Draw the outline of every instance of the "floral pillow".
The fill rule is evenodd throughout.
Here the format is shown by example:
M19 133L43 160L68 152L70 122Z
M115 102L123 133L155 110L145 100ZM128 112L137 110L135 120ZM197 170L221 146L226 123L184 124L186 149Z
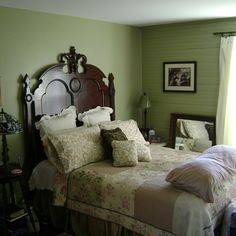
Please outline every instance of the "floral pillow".
M116 140L112 141L111 145L113 149L112 153L113 155L113 166L118 167L127 167L136 166L138 163L137 151L137 147L135 141L131 140L119 141Z
M123 131L126 136L128 140L133 140L137 142L138 143L145 144L146 142L142 134L139 129L136 121L131 119L130 120L122 121L117 121L117 120L109 122L105 122L98 125L101 129L105 129L109 130L110 129L114 129L118 127Z
M116 128L114 129L108 130L102 129L101 131L101 135L103 139L104 146L107 156L107 157L112 158L112 148L111 144L113 140L119 140L119 141L123 140L127 140L127 138L125 134L124 134L120 128Z
M79 128L74 129L69 132L56 133L52 133L48 134L48 138L55 148L59 158L63 166L64 173L68 173L74 169L75 169L93 162L96 162L105 159L105 154L103 146L102 139L100 135L100 130L98 126L87 127Z
M44 151L47 157L49 162L56 167L59 172L63 174L65 173L64 168L60 160L57 152L54 146L50 140L49 139L47 135L46 135L42 138L43 148L44 146Z
M58 155L57 151L52 143L48 137L48 135L44 135L41 139L43 145L44 151L47 157L49 162L56 167L59 172L63 174L65 173L64 168L60 159ZM70 128L71 129L56 130L49 133L52 134L57 135L57 134L61 135L61 134L73 132L73 131L78 132L79 132L86 128L84 127L80 126L82 127Z

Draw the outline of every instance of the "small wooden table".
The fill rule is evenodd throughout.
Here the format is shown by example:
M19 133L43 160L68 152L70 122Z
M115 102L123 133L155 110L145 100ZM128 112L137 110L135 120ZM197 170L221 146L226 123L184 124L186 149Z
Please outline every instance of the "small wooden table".
M0 216L0 219L3 223L3 235L8 235L8 229L11 223L20 219L27 216L28 214L31 223L35 233L36 229L32 213L30 206L29 194L28 185L25 179L24 173L23 171L18 173L14 174L11 173L11 167L9 171L6 171L1 165L0 170L0 182L2 189L2 212ZM23 213L16 217L9 218L9 212L8 210L10 205L12 206L16 206L16 204L15 193L13 183L15 182L19 183L25 206L25 209Z

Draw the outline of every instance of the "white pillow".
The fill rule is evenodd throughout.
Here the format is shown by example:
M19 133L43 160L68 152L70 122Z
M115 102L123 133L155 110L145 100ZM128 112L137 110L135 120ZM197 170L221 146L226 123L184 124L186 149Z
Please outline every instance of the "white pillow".
M184 120L183 123L184 128L186 132L187 133L189 138L198 139L209 139L209 136L207 131L205 127L205 123L204 121L190 120Z
M92 126L101 123L101 122L110 121L111 119L110 115L113 111L113 109L109 107L103 107L97 106L96 108L88 110L88 111L81 113L78 114L78 119L83 122L85 126Z
M74 106L70 106L69 108L65 109L60 113L56 115L51 116L49 115L44 115L39 121L35 123L36 129L38 129L40 132L40 136L41 138L48 133L52 132L53 131L65 129L74 128L76 127L76 107Z
M109 121L111 121L110 112L106 110L102 110L94 112L93 112L86 115L82 118L82 123L83 121L84 125L89 126L93 126L102 122Z
M195 139L194 142L194 144L191 150L194 151L198 152L202 152L206 150L207 149L212 146L212 141L211 141L208 139Z
M145 162L150 162L152 159L150 152L150 148L147 146L143 144L137 143L137 153L138 161Z
M95 111L100 111L101 110L101 106L97 106L96 108L93 108L87 111L80 113L78 113L78 120L82 121L82 118L86 115L90 113L97 112Z

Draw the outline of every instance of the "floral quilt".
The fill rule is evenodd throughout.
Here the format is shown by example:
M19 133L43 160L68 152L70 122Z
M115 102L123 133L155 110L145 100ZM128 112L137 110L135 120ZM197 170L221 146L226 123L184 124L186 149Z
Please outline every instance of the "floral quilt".
M119 224L127 228L143 235L158 236L168 235L189 236L202 236L214 235L213 230L219 219L222 215L224 209L232 198L236 196L236 178L227 183L222 188L218 190L215 203L206 203L201 199L190 193L173 188L170 184L165 181L166 174L177 165L185 161L196 157L198 153L183 151L179 151L154 145L150 145L152 160L151 162L139 162L137 166L133 167L113 167L111 160L106 160L91 164L75 170L67 178L58 176L58 180L55 186L55 204L61 205L66 202L67 208L86 214Z

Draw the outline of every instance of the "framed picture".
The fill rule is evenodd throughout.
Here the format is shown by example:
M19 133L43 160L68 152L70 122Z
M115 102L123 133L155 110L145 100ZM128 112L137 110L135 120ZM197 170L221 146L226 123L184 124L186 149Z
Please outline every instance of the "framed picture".
M196 92L196 68L197 64L194 60L190 62L164 62L163 65L163 91L168 92Z

